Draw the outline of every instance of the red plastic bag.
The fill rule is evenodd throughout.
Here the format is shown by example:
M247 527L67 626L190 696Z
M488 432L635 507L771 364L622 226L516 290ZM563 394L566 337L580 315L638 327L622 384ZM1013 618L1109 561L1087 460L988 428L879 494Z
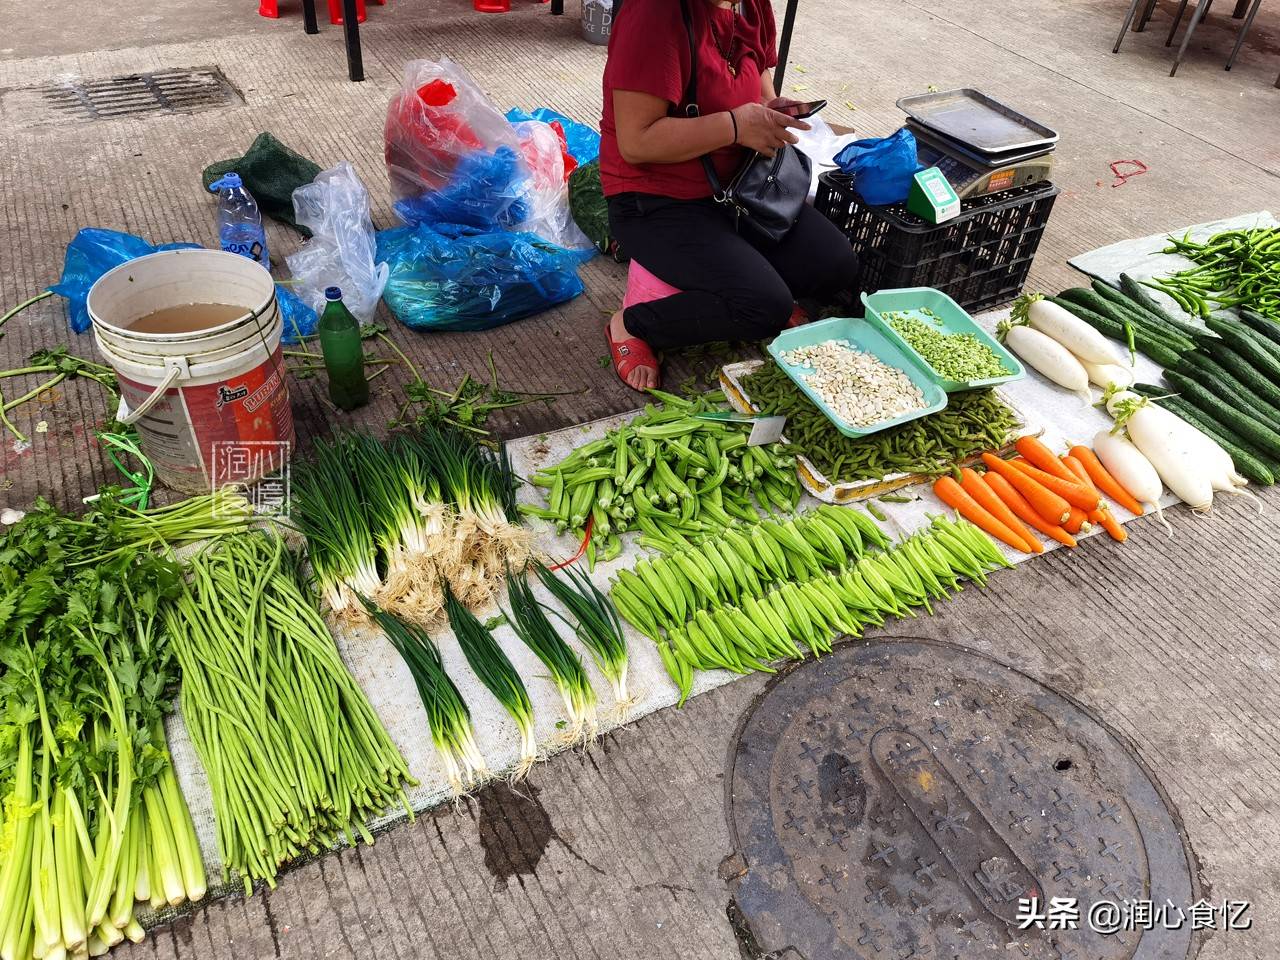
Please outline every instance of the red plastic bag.
M503 145L519 150L516 132L462 67L445 58L442 62L413 61L405 65L401 90L390 100L384 130L386 163L394 199L416 197L446 185L462 157L477 151L491 152Z

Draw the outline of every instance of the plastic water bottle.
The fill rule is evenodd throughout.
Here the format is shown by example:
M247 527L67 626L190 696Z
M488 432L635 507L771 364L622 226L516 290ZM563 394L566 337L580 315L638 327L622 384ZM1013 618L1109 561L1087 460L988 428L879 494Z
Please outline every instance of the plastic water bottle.
M319 320L317 329L329 383L329 396L333 403L345 412L365 405L369 398L369 387L365 372L363 346L358 322L344 305L340 288L328 287L325 291L326 304Z
M225 251L235 253L256 261L266 269L270 269L268 249L260 212L255 200L249 191L244 187L240 175L231 171L210 185L210 191L219 193L220 201L217 216L221 248Z

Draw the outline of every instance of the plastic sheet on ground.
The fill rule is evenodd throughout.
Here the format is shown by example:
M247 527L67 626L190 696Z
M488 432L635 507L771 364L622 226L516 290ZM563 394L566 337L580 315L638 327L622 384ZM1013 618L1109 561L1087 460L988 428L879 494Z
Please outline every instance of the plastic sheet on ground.
M1230 230L1278 226L1280 222L1266 210L1154 234L1146 237L1118 242L1071 258L1068 262L1075 269L1116 285L1122 272L1140 281L1156 276L1167 276L1195 265L1180 254L1162 254L1170 236L1180 237L1189 233L1192 240L1203 241L1216 234ZM1149 295L1167 309L1181 315L1181 309L1165 292L1148 289Z
M340 629L336 634L342 654L420 783L408 796L414 810L427 809L450 798L445 771L429 737L426 718L408 669L387 641L377 631ZM1112 423L1106 414L1032 374L1025 379L1002 387L1032 432L1043 429L1043 440L1054 450L1069 442L1089 442L1094 434ZM629 657L629 687L635 703L623 719L615 715L611 689L578 641L562 626L566 640L581 654L599 701L600 733L677 703L677 689L667 676L654 644L626 625ZM509 716L474 676L446 626L432 631L448 670L471 711L477 739L492 774L499 776L516 766L520 740ZM559 696L541 664L504 623L493 632L527 685L534 709L537 739L542 748L553 752L564 747L556 722L563 716ZM209 789L179 716L169 722L169 741L185 796L191 809L211 880L219 870ZM526 478L541 467L558 463L574 449L631 420L638 410L514 442L508 446L516 473ZM919 497L911 503L876 503L888 520L880 525L896 540L928 524L930 515L948 511L923 484L898 492ZM536 549L556 561L573 557L580 544L568 535L557 536L550 524L529 520L537 535ZM604 591L616 570L633 565L642 553L628 535L620 558L598 565L590 577ZM736 676L723 670L695 674L693 696L729 683ZM518 493L521 502L542 503L541 490L525 484ZM985 330L993 330L1007 309L976 317ZM1145 379L1154 376L1155 368L1140 356L1138 374ZM390 811L376 826L404 818L404 811ZM1141 535L1164 537L1164 531L1148 523ZM1031 558L1005 548L1005 554L1017 564ZM947 605L936 604L935 617L947 617ZM806 496L799 509L812 509L818 503ZM540 600L550 600L539 584L533 587ZM1125 523L1133 518L1118 508L1116 518ZM480 614L484 618L498 613L496 606ZM1165 506L1178 501L1166 494ZM1048 543L1046 551L1061 548L1055 543ZM1095 530L1088 537L1107 535Z

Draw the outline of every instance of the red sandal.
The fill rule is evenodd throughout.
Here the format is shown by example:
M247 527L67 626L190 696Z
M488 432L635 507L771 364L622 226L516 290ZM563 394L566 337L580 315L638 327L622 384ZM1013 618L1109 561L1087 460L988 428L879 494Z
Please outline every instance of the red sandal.
M660 362L648 344L639 338L629 337L620 341L614 341L610 331L611 321L606 323L604 331L612 357L613 368L623 384L638 392L646 392L630 386L626 377L638 367L650 367L660 374ZM654 386L660 386L660 382Z

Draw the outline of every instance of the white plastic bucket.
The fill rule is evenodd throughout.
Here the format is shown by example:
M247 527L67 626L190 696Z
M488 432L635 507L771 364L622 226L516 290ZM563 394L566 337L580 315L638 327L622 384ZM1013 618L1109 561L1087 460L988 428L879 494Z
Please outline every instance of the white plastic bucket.
M281 345L283 325L270 272L245 257L217 250L183 249L156 253L127 262L102 276L91 289L87 303L97 345L119 377L121 396L120 420L134 425L161 482L180 492L201 493L227 483L250 483L281 469L292 451L294 431ZM199 303L242 304L245 314L232 321L200 331L166 334L131 331L128 325L160 309Z

